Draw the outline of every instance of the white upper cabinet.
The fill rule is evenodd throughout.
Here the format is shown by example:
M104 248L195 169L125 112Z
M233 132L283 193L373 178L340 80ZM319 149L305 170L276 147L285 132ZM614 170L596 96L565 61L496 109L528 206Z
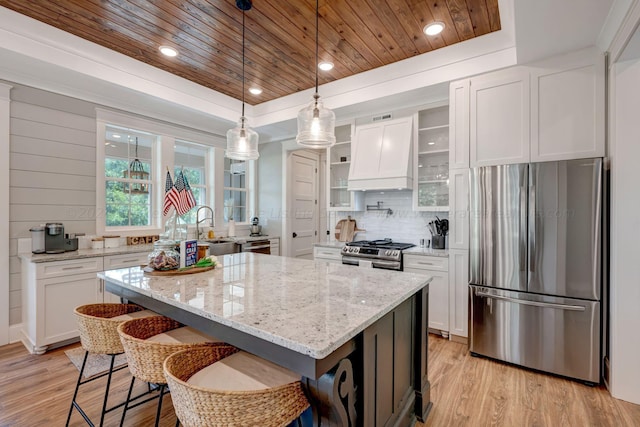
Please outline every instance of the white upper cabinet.
M529 67L531 75L531 145L530 156L532 162L539 162L604 156L605 138L604 118L605 114L605 65L604 56L588 50L552 58Z
M411 155L412 133L412 116L398 119L358 126L356 128L351 166L349 174L348 190L354 190L396 189L412 188L412 168Z
M449 178L449 108L447 104L436 107L419 111L415 116L416 128L414 132L414 149L416 153L414 157L414 175L415 179L413 195L413 209L417 211L423 210L430 211L447 211L449 207L449 190L448 186Z
M552 161L605 156L605 57L594 49L586 49L557 56L533 63L483 75L469 79L469 96L465 98L465 80L452 83L450 87L451 119L451 163L453 168L463 167L466 125L464 107L469 104L469 139L470 167L518 163Z
M450 147L449 156L449 163L451 169L469 168L469 89L470 79L463 80L451 83L450 87L449 124L449 143Z
M527 71L520 67L493 73L471 79L470 88L470 166L474 167L501 164L523 163L529 161L529 125L530 121L529 116L529 76Z

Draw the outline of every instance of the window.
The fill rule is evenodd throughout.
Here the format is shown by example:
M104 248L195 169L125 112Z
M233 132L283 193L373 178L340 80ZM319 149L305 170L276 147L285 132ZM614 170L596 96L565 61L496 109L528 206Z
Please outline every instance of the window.
M224 175L224 221L227 222L232 219L237 223L248 222L247 217L247 201L248 197L247 178L247 161L236 160L225 158Z
M252 211L255 194L255 162L234 161L224 157L225 137L151 120L142 117L96 108L97 122L96 205L98 214L96 218L96 234L136 235L163 234L168 216L163 216L163 206L166 176L169 169L174 180L177 172L183 171L195 198L197 207L206 206L211 207L216 218L216 232L224 233L228 219L233 218L239 224L247 224ZM192 236L195 226L197 209L195 208L179 219L182 224L187 224L188 235ZM211 212L201 211L199 219L210 218Z
M151 179L153 171L153 152L158 136L146 132L109 125L106 129L104 143L105 211L105 227L125 227L136 226L143 227L153 225L152 206L154 186Z
M176 141L174 145L174 177L181 171L182 171L191 188L198 207L210 205L207 195L207 161L208 153L211 148L202 145L184 141ZM194 208L181 218L188 224L195 224L197 209Z

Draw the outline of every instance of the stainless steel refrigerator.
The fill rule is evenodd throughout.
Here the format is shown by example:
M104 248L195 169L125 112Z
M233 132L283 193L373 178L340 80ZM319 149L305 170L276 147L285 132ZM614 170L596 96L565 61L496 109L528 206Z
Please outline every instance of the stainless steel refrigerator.
M602 158L473 168L470 175L470 350L473 354L482 355L531 368L595 383L600 383L602 192Z

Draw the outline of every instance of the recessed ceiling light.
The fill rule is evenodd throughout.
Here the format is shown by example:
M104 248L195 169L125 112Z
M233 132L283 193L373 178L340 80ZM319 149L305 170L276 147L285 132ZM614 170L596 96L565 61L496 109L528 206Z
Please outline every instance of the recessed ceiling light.
M122 138L121 137L121 135L117 134L112 134L112 137L116 139Z
M251 87L249 90L250 93L254 95L260 95L262 93L262 89L261 89L257 87Z
M178 51L176 49L169 46L160 46L159 49L162 54L169 57L175 57L178 55Z
M435 142L431 141L426 144L430 145L435 145Z
M318 68L324 71L328 71L332 69L333 69L334 65L333 63L327 61L323 61L318 64Z
M442 32L446 25L442 22L434 22L425 26L423 30L426 35L430 36L434 36Z

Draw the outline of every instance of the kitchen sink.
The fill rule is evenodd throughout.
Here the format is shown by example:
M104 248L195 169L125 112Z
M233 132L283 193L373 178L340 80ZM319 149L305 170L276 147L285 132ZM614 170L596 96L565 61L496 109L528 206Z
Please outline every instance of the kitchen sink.
M240 250L240 245L239 245L232 241L216 239L210 240L204 240L197 243L204 244L209 244L209 254L218 256L219 255L238 253Z

